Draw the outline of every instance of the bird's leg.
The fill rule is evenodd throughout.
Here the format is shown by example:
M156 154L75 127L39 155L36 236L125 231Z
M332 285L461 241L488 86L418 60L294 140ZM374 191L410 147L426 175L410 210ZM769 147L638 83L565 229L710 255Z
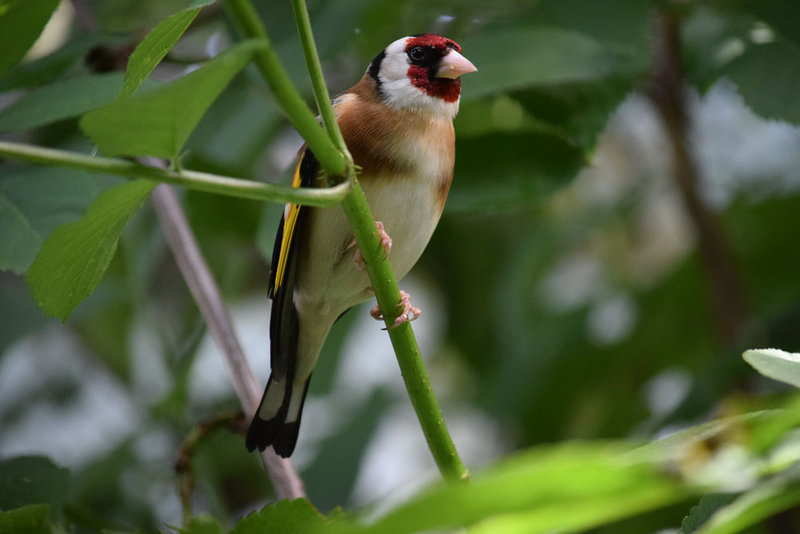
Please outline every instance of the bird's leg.
M392 239L385 231L383 223L377 220L376 225L380 238L380 243L385 252L386 256L389 254L392 246ZM356 249L354 256L354 261L358 270L363 270L366 268L365 263L361 254L360 249ZM355 238L347 248L350 248L356 245Z
M418 318L421 314L421 310L413 306L410 301L410 296L406 291L400 290L401 300L397 307L402 308L402 312L397 317L393 325L387 328L391 330L399 326L406 321L412 321ZM383 320L384 318L378 306L377 305L370 310L370 315L377 320Z

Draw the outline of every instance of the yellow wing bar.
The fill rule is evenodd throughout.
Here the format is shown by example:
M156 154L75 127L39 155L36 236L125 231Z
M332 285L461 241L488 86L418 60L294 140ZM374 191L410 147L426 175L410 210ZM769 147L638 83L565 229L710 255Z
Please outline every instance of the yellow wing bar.
M278 289L282 283L290 251L292 239L301 206L297 204L288 204L285 212L281 245L275 276L274 291ZM293 176L291 184L293 188L299 188L301 184L300 170L303 158L301 156L298 160Z

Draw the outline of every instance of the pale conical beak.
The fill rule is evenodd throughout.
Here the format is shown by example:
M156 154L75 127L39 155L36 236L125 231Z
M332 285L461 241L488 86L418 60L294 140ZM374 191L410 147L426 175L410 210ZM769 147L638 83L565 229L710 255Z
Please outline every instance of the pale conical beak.
M435 77L440 78L444 78L455 79L462 75L467 73L476 72L477 68L465 57L455 50L450 50L450 52L441 59L439 68L436 73Z

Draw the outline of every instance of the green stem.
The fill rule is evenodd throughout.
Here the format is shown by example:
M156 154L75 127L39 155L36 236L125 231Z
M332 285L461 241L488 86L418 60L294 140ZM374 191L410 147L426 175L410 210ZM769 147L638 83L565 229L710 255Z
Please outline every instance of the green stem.
M256 65L270 88L276 101L286 114L298 132L302 136L322 167L329 176L346 176L349 161L334 145L290 80L267 36L266 30L262 24L250 0L226 0L225 4L228 8L242 35L246 37L263 39L266 45L258 50L254 58Z
M356 183L352 190L342 202L342 207L353 229L355 238L363 259L397 359L406 388L431 452L443 477L447 480L469 480L469 472L458 454L431 386L430 379L421 356L417 341L410 322L405 322L395 328L391 328L398 315L398 305L401 299L396 278L385 255L371 211L360 185Z
M293 7L309 74L316 99L318 108L328 135L338 150L349 155L345 142L337 123L330 100L328 89L324 79L316 46L313 36L307 8L304 0L292 0Z
M69 167L91 172L117 175L132 179L145 179L177 185L200 191L256 200L284 203L288 202L320 207L333 205L341 201L351 188L351 184L346 182L330 188L312 189L301 189L240 179L195 171L185 170L176 171L145 166L128 160L90 156L74 152L40 147L19 143L0 141L0 156L43 165Z
M457 452L431 387L430 380L423 363L415 336L410 324L406 322L395 328L391 328L398 314L398 305L401 299L396 279L382 247L374 218L362 189L353 176L352 165L348 169L355 186L342 202L342 207L353 230L355 239L365 263L372 287L386 324L396 356L407 390L432 454L443 477L448 480L466 480L470 476ZM317 103L326 128L335 144L349 157L343 138L336 121L318 57L308 14L304 0L292 0L297 23Z

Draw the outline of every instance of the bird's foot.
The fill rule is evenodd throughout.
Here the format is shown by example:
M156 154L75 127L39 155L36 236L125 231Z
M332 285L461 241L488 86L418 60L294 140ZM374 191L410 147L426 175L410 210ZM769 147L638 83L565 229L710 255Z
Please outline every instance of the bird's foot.
M382 222L377 221L376 224L380 239L380 245L384 249L386 257L389 255L392 245L392 239L385 230ZM354 256L354 261L358 270L364 270L366 267L364 260L360 251L360 249L356 249ZM348 248L356 245L355 240L353 240Z
M401 300L397 307L402 309L392 326L388 327L388 331L396 328L405 322L416 320L421 314L421 310L413 306L410 301L410 296L406 291L400 290ZM378 306L377 305L370 310L370 315L377 320L383 320L384 318Z

